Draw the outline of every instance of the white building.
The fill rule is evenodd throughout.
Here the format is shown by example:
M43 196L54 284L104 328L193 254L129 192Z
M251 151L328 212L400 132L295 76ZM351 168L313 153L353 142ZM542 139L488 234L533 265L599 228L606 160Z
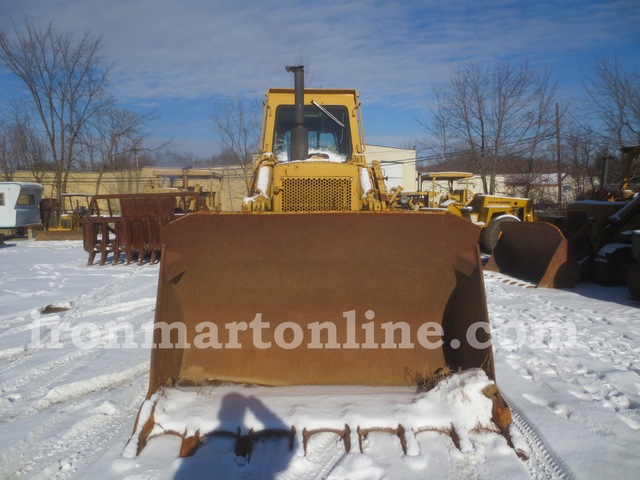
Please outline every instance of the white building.
M376 160L380 162L384 174L386 178L385 182L388 190L394 187L401 186L406 191L412 191L416 189L416 149L410 149L371 145L367 145L365 152L367 163L371 164L371 162Z

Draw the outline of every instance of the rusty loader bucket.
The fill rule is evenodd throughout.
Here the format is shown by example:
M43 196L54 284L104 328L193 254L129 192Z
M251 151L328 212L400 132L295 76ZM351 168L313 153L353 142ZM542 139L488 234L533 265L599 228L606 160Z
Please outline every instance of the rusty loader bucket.
M491 348L471 348L467 343L467 329L474 323L488 324L481 268L476 247L477 231L472 224L445 214L369 213L317 213L313 214L195 214L165 226L155 324L184 324L185 343L174 348L155 348L152 353L150 393L168 382L232 381L272 385L329 384L406 385L405 370L482 367L493 377ZM156 344L166 340L166 331L156 327ZM445 330L442 339L429 333L439 325ZM171 345L178 345L178 328L171 330ZM482 343L488 339L488 329L477 329ZM445 345L430 348L441 340Z
M490 379L495 379L482 268L477 244L480 228L465 220L444 212L357 212L349 213L196 213L164 226L148 400L162 387L234 383L278 386L325 385L408 386L413 375L448 367L453 371L475 368L484 370ZM153 427L153 415L145 415L137 427L139 453Z
M501 226L502 234L491 257L485 266L486 270L499 272L514 277L534 283L537 287L556 288L569 288L574 286L579 278L579 266L568 241L557 227L551 224L542 222L503 222Z

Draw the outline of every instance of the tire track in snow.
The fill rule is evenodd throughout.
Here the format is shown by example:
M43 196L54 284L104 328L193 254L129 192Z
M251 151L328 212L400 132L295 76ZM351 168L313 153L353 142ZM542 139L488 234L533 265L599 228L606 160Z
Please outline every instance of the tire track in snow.
M79 313L73 318L76 319L109 313L114 313L130 311L143 305L155 305L155 297L145 297L125 302L119 302L112 305L108 305L80 310L74 304L70 305L69 310L62 318L64 319L76 309ZM8 328L0 333L0 338L11 336L32 330L34 326L36 310L32 310L19 313L17 318L14 314L5 318L18 326ZM61 315L46 315L38 318L43 319L43 324L48 324L56 320ZM146 284L137 288L127 291L127 295L134 295L148 288ZM41 308L47 307L44 304ZM2 319L0 316L0 323Z
M17 375L13 379L3 382L0 386L0 392L3 397L14 397L17 395L16 405L17 413L12 415L9 408L3 408L3 412L0 415L0 423L4 423L26 417L38 412L40 409L34 409L33 405L29 407L25 406L25 402L31 403L43 395L43 392L49 389L50 385L54 384L74 370L81 368L87 364L89 360L87 353L89 351L80 349L57 358L49 362L45 365L41 364ZM41 378L46 378L45 382L38 385L36 392L26 392L18 393L18 390L22 387L33 384Z
M132 428L133 419L146 394L148 383L146 374L138 374L133 368L128 375L123 375L120 382L102 386L106 389L100 389L99 394L89 399L89 405L79 412L74 409L60 413L29 434L2 456L15 468L9 470L9 465L0 465L0 471L15 471L13 478L24 478L67 479L77 477L82 469L87 467L113 445L111 440L123 430ZM77 395L62 395L58 400L67 401L77 397ZM89 391L80 388L79 394L86 395L94 393L96 389ZM126 389L113 390L126 383L131 383ZM104 391L115 393L111 396L106 396ZM23 451L28 451L32 454L27 458Z
M31 391L28 396L21 395L21 401L36 399L44 395L50 390L50 386L56 383L73 371L80 370L91 362L104 350L99 346L91 349L78 348L68 353L68 351L54 359L23 371L16 372L15 377L4 381L0 384L0 395L9 396L18 389L27 385L31 385L41 378L45 378L46 382L38 384L36 388ZM15 417L0 413L0 424ZM134 332L136 336L147 329L144 325L139 325ZM124 311L132 309L131 304L124 308L120 308L116 311ZM133 301L134 307L149 302ZM132 318L139 316L140 312L133 313ZM123 317L121 321L127 321L127 317Z
M342 462L349 455L344 448L343 444L337 440L335 434L328 433L318 435L313 440L306 455L307 462L304 464L307 468L304 470L287 471L279 476L284 480L314 480L319 478L326 479Z
M32 310L25 310L27 311L18 312L14 314L3 316L5 317L0 317L0 324L3 324L5 321L16 326L7 326L7 328L0 333L0 338L15 335L26 331L31 328L31 323L26 320L31 316Z
M0 372L5 378L0 384L0 401L3 405L0 423L22 419L36 414L49 405L45 399L55 385L75 371L79 371L96 360L99 355L105 352L101 345L92 348L79 348L71 344L67 335L61 335L60 341L63 345L59 352L52 348L47 349L47 342L51 341L52 332L48 328L41 332L45 334L36 347L11 355L10 360ZM122 289L123 278L117 278L82 295L72 308L60 317L59 327L70 326L87 316L128 312L132 313L123 317L118 317L124 321L136 319L145 314L141 307L149 308L155 304L155 298L139 298L126 302L119 301L121 297L114 296L112 292ZM150 286L149 282L139 282L135 287L126 291L127 296L135 296ZM145 323L137 322L133 335L138 335L145 330ZM127 274L127 280L136 281L140 267ZM38 356L47 360L26 368L25 362L34 363ZM105 342L101 335L101 343Z
M85 367L90 366L95 362L102 362L106 360L99 357L109 352L104 348L96 347L89 349L76 349L52 360L44 364L39 365L0 385L0 391L3 397L10 399L11 403L2 409L0 416L0 424L25 418L36 414L53 403L59 402L65 390L79 393L75 396L80 396L85 389L87 393L96 390L91 386L95 384L105 387L120 383L121 372L108 373L100 376L72 382L63 383L66 378L73 378L72 372L82 372ZM136 376L149 370L149 363L147 359L133 367ZM135 334L142 332L145 328L144 323L136 329ZM28 389L19 390L27 385Z
M141 266L137 266L122 277L115 278L98 287L80 296L77 302L72 305L71 309L61 316L60 330L68 326L73 322L86 316L85 311L91 309L90 307L101 303L106 299L110 300L114 298L112 293L119 290L119 286L126 280L135 280L140 272ZM0 374L12 369L22 364L32 355L36 352L46 347L51 340L51 330L47 329L47 333L40 340L37 344L33 345L25 349L23 354L13 359L7 364L0 367ZM150 287L146 282L127 291L127 295L134 295ZM33 326L30 324L24 326L23 331L30 330ZM55 320L55 317L49 317L43 324ZM118 301L114 306L120 305Z

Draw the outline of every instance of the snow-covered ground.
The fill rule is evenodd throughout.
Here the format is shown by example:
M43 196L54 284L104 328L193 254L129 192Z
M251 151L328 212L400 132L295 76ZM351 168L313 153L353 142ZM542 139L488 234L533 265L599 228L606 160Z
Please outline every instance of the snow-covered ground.
M571 290L543 290L497 274L486 273L485 278L499 387L513 409L518 429L514 440L531 455L528 461L520 460L500 435L472 428L486 420L490 403L477 394L488 382L478 371L452 377L427 394L417 394L411 389L355 389L309 392L250 389L246 392L206 391L174 391L157 410L156 422L244 423L243 427L277 424L282 415L312 429L332 415L357 425L422 421L433 427L448 417L462 434L457 447L449 436L435 431L407 435L406 455L397 436L374 432L364 441L362 454L354 431L349 455L335 434L313 436L305 457L297 431L292 452L287 441L269 440L256 445L249 463L233 455L233 439L212 438L191 458L177 459L181 439L166 435L152 439L138 458L127 445L148 385L149 350L146 342L153 323L158 266L116 265L85 267L86 257L80 242L39 242L13 239L0 249L0 478L166 479L171 478L394 479L423 478L638 478L640 463L640 305L629 298L625 289L582 284ZM225 399L233 399L231 413L219 420ZM127 324L131 330L116 329Z

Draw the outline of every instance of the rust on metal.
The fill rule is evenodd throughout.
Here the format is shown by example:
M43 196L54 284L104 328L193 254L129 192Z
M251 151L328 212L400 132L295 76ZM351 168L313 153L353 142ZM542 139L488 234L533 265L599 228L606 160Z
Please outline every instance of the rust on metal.
M554 288L569 288L575 286L579 278L579 266L572 249L568 241L557 227L551 224L543 222L504 222L501 226L502 234L491 257L485 266L485 270L500 272L510 276L534 283L539 287Z
M249 463L256 443L263 439L284 438L288 439L288 445L289 451L293 451L295 443L296 430L292 425L290 429L266 429L257 431L250 429L247 433L243 433L239 426L235 433L225 430L214 430L202 436L198 429L192 437L185 434L179 435L182 439L179 457L181 458L193 456L202 445L206 442L206 438L215 437L226 437L234 439L234 452L237 457L244 457ZM173 432L167 432L170 434L176 434Z
M201 439L199 430L192 436L183 436L180 449L179 456L181 458L193 456L202 444L202 439Z
M130 263L133 257L137 255L138 263L143 263L146 256L150 254L150 263L156 263L162 244L162 227L176 219L197 211L207 211L208 209L203 199L196 192L179 192L166 193L97 195L92 198L83 223L83 234L84 248L89 254L87 265L92 265L96 256L99 254L99 264L104 266L109 255L112 255L112 264L118 264L121 254L125 254L126 264Z
M400 423L396 428L386 427L377 427L363 428L357 427L357 432L359 444L360 453L364 453L363 442L367 437L370 433L374 432L383 433L389 433L394 435L398 437L404 454L407 455L407 447L405 433L405 429Z
M324 428L320 428L316 429L308 430L304 428L302 433L303 445L303 450L305 455L307 454L308 444L310 438L315 435L321 433L332 433L336 434L340 437L343 442L346 453L350 453L351 449L351 441L350 437L351 433L351 430L348 424L345 424L344 429Z
M336 384L387 385L406 385L406 370L421 371L425 368L483 368L493 380L494 371L482 270L477 243L480 230L469 222L449 214L437 212L358 212L298 214L206 213L189 215L164 226L155 326L181 325L183 329L154 328L154 345L163 347L152 349L149 397L161 386L174 383L191 384L229 382L271 385Z
M425 427L419 428L414 430L414 436L424 432L430 432L435 433L442 434L449 437L452 441L455 447L459 450L461 449L460 444L460 437L458 433L455 429L453 425L451 425L450 428L441 428Z

